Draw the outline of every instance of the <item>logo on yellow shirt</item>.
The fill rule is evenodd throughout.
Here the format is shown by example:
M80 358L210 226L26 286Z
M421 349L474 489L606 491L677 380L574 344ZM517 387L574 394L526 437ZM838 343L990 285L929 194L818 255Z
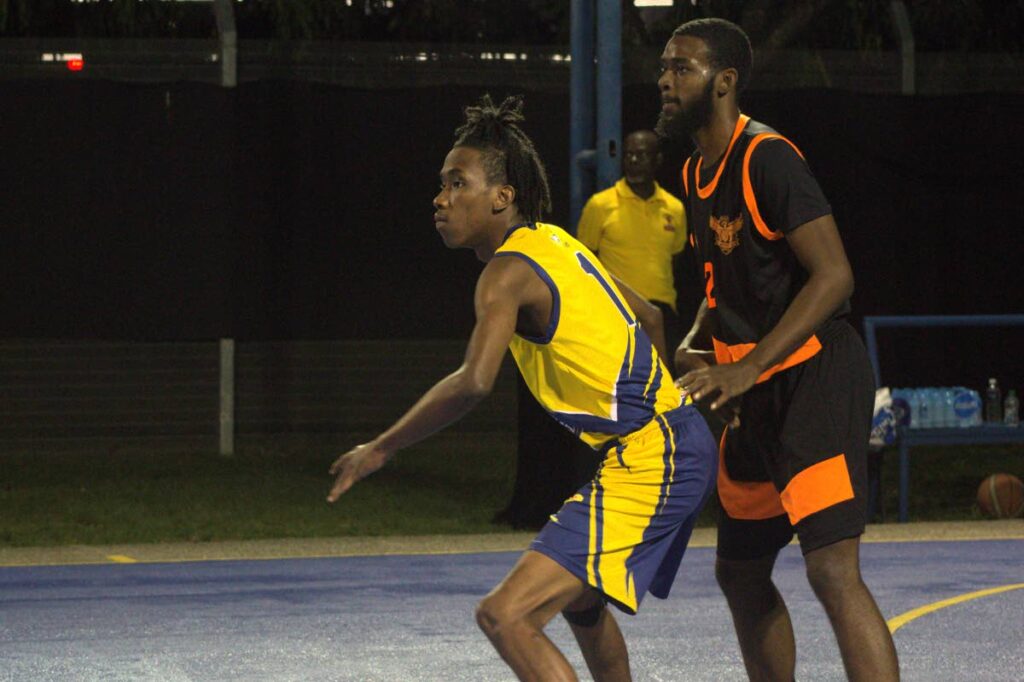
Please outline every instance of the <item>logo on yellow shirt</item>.
M711 215L709 221L710 227L716 234L715 243L720 249L725 256L731 253L739 244L739 232L742 228L743 224L743 219L742 215L731 221L727 218L721 218Z
M664 231L669 232L675 232L675 228L672 222L672 215L667 213L666 212L663 216L666 222L663 226Z

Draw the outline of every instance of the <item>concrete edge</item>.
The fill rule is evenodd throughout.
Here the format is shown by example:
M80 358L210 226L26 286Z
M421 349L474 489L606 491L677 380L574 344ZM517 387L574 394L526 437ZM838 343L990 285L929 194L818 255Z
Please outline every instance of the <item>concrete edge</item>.
M191 543L168 543L121 545L75 545L55 547L0 547L0 567L212 561L430 554L453 554L524 551L536 534L530 531L491 534L280 539ZM869 525L863 537L864 543L997 540L1024 540L1024 519L1008 519L988 521L938 522ZM691 547L715 547L716 532L714 528L696 528L690 543Z

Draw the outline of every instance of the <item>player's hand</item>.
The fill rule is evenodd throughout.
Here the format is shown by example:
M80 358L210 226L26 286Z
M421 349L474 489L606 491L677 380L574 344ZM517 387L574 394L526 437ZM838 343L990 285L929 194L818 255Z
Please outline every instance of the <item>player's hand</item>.
M350 489L355 483L381 468L390 458L394 454L376 446L374 442L359 445L339 457L329 469L329 473L336 476L336 480L327 497L329 503L335 502L339 497Z
M708 362L706 358L710 354L705 352L695 352L680 346L676 351L674 357L674 362L676 371L676 375L681 376L689 372L711 366L712 363Z
M711 366L690 371L681 377L676 384L696 401L711 399L710 409L717 410L744 393L755 384L761 372L754 366L740 361L738 362Z
M702 413L707 418L709 414L721 420L728 428L733 429L739 428L740 424L740 402L737 398L728 401L716 409L712 410L708 408L708 414ZM680 378L675 381L675 385L680 389L684 398L688 395L687 391L683 388L682 384L683 378Z

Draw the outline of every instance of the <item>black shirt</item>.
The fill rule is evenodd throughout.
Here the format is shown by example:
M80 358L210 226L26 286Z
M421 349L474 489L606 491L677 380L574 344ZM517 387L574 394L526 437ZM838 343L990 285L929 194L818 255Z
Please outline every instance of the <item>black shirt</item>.
M718 362L735 361L750 351L758 341L774 328L808 277L784 238L786 234L811 221L831 213L830 206L799 150L788 140L767 126L741 115L726 153L715 165L705 168L698 150L688 159L683 170L685 201L692 239L704 271L705 289ZM776 369L791 366L817 352L819 341L814 336ZM831 317L849 312L847 301Z

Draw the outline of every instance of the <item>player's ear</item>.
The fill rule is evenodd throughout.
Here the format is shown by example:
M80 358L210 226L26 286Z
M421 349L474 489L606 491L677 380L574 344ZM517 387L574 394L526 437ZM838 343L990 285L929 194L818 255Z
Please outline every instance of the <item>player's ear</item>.
M736 90L738 79L738 73L735 68L729 67L718 72L715 77L715 92L719 97L723 97Z
M516 194L514 187L506 184L499 187L492 205L492 212L497 213L502 212L515 202Z

